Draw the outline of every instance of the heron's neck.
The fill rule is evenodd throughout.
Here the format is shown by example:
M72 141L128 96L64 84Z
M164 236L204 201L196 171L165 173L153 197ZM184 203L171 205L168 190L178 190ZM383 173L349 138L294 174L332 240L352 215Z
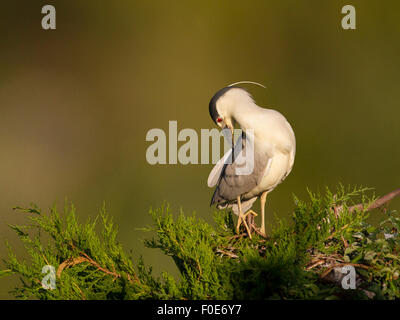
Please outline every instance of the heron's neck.
M252 103L240 104L233 106L232 110L231 111L231 118L236 122L237 122L242 130L246 131L246 129L253 129L252 120L261 108L258 106L253 102Z

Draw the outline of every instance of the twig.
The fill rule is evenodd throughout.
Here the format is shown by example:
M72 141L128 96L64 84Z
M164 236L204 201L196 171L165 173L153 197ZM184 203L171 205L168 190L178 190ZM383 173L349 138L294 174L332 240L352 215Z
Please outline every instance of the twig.
M79 251L80 256L75 258L70 258L61 263L57 271L57 277L60 277L62 272L64 268L67 268L86 261L96 267L101 271L107 274L112 275L115 279L121 277L121 275L115 272L115 269L114 272L113 272L102 267L95 261L88 256L87 254L82 251ZM66 244L71 247L72 250L79 250L73 242ZM134 272L133 277L134 275L134 279L137 283L141 283L138 277ZM127 273L128 282L133 283L133 281L129 274Z
M121 277L121 275L115 272L114 272L102 267L85 253L84 252L80 252L80 256L74 258L70 258L61 263L58 268L56 274L59 279L61 276L61 274L64 269L81 263L86 262L94 266L99 270L107 274L112 276L116 279ZM129 276L128 279L131 283L132 281L130 277Z
M307 267L306 266L306 270L310 270L320 265L325 263L327 261L323 259L322 259L320 260L319 260Z
M216 252L230 257L234 259L238 258L239 257L235 254L231 252L222 250L221 249L217 249Z
M85 257L87 262L88 262L99 269L101 271L107 274L111 275L115 278L120 278L121 276L121 275L115 272L113 272L100 266L97 262L92 259L86 254L83 252L80 253Z
M367 212L380 207L382 206L394 198L400 195L400 188L399 188L379 198L372 203L366 208L364 208L364 204L362 203L349 207L348 209L350 213L356 210L363 210ZM334 209L335 215L340 213L343 209L343 205L339 205L341 206L334 207Z
M87 260L86 259L82 257L78 257L74 258L69 258L60 264L57 270L56 274L59 279L61 276L62 271L66 268L70 267L83 262Z
M350 224L346 224L337 231L333 232L330 236L327 237L327 240L329 240L333 238L336 234L338 232L342 231L348 227L349 225Z
M75 285L81 295L82 300L86 300L86 298L83 292L75 282L73 282L73 285Z
M344 246L344 248L347 248L349 246L347 241L343 236L342 234L341 238L343 242Z

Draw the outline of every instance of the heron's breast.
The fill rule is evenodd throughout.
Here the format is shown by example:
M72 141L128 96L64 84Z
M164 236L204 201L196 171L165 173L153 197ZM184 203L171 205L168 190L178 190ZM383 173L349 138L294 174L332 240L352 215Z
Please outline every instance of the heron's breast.
M264 174L260 182L255 188L245 195L245 198L250 198L260 194L265 191L274 189L278 184L282 182L290 171L290 155L278 152L277 152L272 159L270 167Z

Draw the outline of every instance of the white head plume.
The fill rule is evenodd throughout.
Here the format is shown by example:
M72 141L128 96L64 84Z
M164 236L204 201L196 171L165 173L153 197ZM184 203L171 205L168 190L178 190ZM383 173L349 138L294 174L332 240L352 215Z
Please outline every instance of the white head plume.
M228 85L228 87L231 87L238 84L254 84L260 86L264 88L266 88L265 86L259 83L251 81L241 81Z

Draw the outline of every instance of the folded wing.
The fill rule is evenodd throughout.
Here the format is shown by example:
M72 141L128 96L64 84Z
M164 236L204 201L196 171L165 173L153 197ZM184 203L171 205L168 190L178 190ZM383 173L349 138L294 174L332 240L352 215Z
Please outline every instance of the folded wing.
M246 150L246 140L245 136L242 140L240 137L235 147L235 157L233 163L226 163L230 158L232 151L226 153L222 159L218 162L211 172L208 180L209 186L217 185L211 201L211 205L216 204L226 204L236 201L238 196L240 196L254 189L260 182L269 167L270 159L265 153L258 153L256 147ZM249 154L247 158L245 152L250 150L253 154L253 170L248 174L241 174L240 168L243 168L247 161L252 161ZM236 149L239 143L242 145L240 152L236 155Z

